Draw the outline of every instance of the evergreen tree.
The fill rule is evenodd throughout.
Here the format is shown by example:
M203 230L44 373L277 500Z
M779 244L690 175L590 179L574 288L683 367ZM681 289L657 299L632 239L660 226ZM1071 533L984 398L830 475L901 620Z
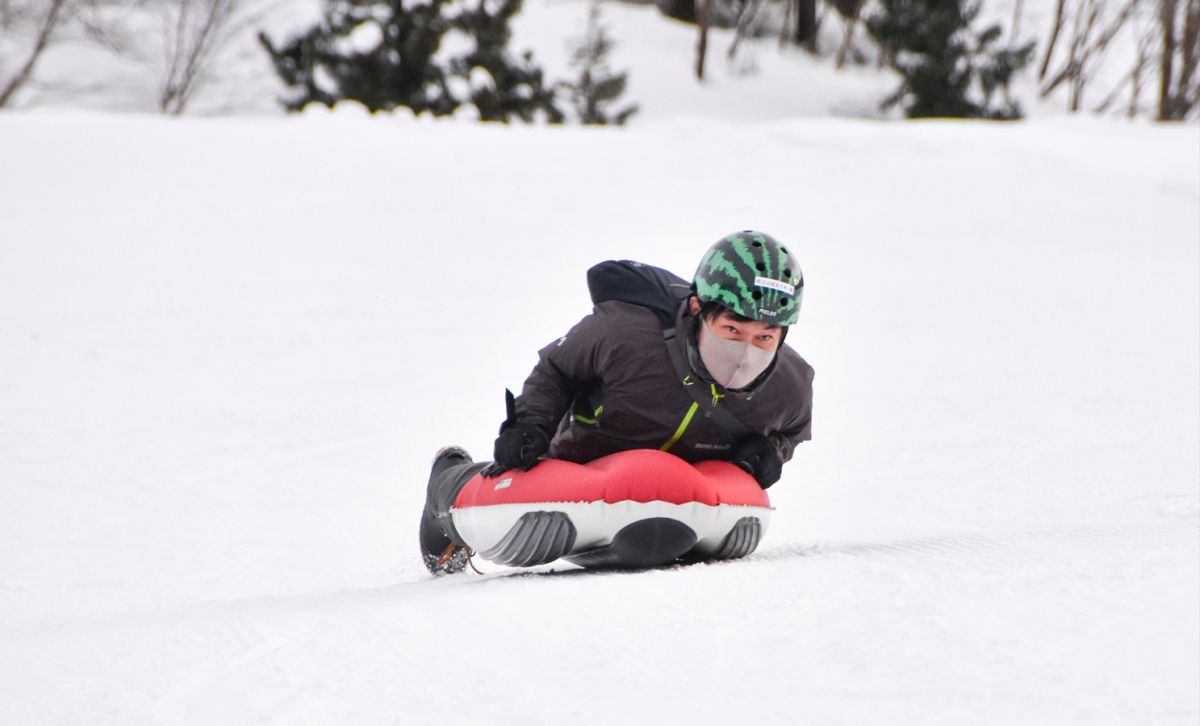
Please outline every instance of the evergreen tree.
M1033 42L1018 48L992 49L1001 34L1000 25L993 25L976 34L970 27L981 9L978 3L964 7L963 0L879 0L880 12L867 19L868 30L882 47L890 64L902 77L901 86L882 104L885 109L902 102L907 117L952 117L1010 119L1021 118L1020 105L1008 98L1008 85L1013 75L1029 62L1033 51ZM997 91L1001 91L1002 100L993 104Z
M511 35L509 22L521 9L523 0L504 0L494 12L488 12L486 2L481 2L475 9L464 11L458 18L457 27L476 40L476 48L452 62L451 67L456 74L471 80L474 68L486 71L485 82L472 84L470 100L479 110L481 121L506 121L514 114L526 122L533 121L536 111L543 111L550 122L559 123L565 118L554 102L555 96L553 87L545 84L542 69L533 62L532 51L525 51L518 60L512 59L507 50Z
M560 83L566 91L581 123L587 125L623 125L638 109L638 104L632 104L614 113L605 108L613 103L624 93L627 83L627 73L612 74L606 65L606 59L615 44L599 21L599 2L594 2L589 11L587 28L584 36L572 45L570 66L579 69L580 74L577 81Z
M550 122L560 122L563 117L530 52L515 60L508 52L510 19L519 12L523 0L504 0L497 6L481 0L325 0L323 19L316 25L278 49L264 33L258 37L291 95L283 104L293 112L314 101L331 107L341 100L357 100L373 112L407 106L417 114L428 112L436 116L449 115L465 102L475 105L482 120L508 122L513 115L528 123L541 111ZM455 56L443 49L443 40L452 32L467 38L469 47Z

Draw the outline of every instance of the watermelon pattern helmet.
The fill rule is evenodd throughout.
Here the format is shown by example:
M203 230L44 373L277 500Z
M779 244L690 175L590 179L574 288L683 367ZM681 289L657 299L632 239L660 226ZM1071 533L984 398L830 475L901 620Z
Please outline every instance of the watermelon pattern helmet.
M786 247L765 233L749 230L729 235L714 244L704 255L693 280L693 287L700 302L716 302L747 318L781 326L792 325L797 320L803 293L803 275L796 258Z

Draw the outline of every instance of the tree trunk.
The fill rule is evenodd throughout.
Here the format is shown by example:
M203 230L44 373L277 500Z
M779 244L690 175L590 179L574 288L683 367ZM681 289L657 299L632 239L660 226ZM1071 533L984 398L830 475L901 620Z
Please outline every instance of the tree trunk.
M1176 46L1175 22L1177 6L1177 0L1160 0L1160 23L1162 31L1162 43L1160 63L1160 88L1158 121L1175 120L1175 106L1172 92Z
M817 0L796 0L797 18L793 40L796 45L804 46L811 52L817 52Z
M660 12L669 17L691 23L697 22L697 15L696 0L659 0L658 5Z
M790 36L790 25L793 14L792 10L793 6L797 0L783 0L784 10L783 21L780 25L779 46L781 52L786 46Z
M1200 0L1186 0L1184 16L1184 24L1179 44L1182 66L1177 77L1175 96L1177 107L1178 120L1185 120L1200 103L1200 84L1196 76L1200 63Z
M699 34L697 48L695 72L698 81L703 81L708 39L710 0L698 0L696 5Z

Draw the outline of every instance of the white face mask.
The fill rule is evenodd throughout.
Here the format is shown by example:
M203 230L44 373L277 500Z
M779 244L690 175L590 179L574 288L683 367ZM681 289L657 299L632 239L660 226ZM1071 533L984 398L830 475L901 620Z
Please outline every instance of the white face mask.
M760 349L752 344L723 338L712 332L705 321L701 320L703 331L699 337L698 348L701 359L714 381L729 389L739 389L748 385L769 367L776 352Z

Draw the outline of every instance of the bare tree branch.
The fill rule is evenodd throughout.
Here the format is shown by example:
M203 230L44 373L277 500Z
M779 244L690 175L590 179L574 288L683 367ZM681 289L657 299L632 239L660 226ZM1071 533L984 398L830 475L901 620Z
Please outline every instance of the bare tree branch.
M239 6L239 0L178 0L176 14L172 18L168 9L164 17L164 36L167 41L165 49L167 66L160 85L159 108L162 113L174 115L182 114L196 91L210 73L214 55L228 38L226 32Z
M847 58L853 46L853 36L860 19L865 0L851 0L847 2L843 2L836 5L836 9L842 14L846 25L843 37L836 56L835 65L838 70L844 68Z
M731 60L735 57L738 49L748 30L750 25L762 4L762 0L747 0L740 13L737 21L734 39L727 52L727 58Z
M20 87L28 81L38 60L48 46L64 14L66 0L51 0L51 4L45 17L40 26L36 40L26 60L17 72L0 91L0 108L4 107ZM5 18L11 18L11 7L5 4Z
M1102 60L1111 42L1132 17L1141 0L1127 0L1117 15L1093 41L1088 41L1106 5L1102 0L1089 0L1078 8L1079 13L1075 15L1075 29L1067 61L1041 89L1039 95L1044 99L1066 80L1071 82L1070 110L1077 111L1082 107L1082 94L1090 78L1090 73Z
M1010 46L1016 46L1018 43L1020 24L1023 12L1024 0L1016 0L1014 6L1014 11L1009 43Z
M169 7L164 7L164 35L168 40L164 48L167 55L167 69L161 85L159 105L162 112L166 113L176 93L175 88L176 78L179 72L188 17L191 5L191 0L179 0L178 10L173 23L168 22L171 20Z
M1140 108L1140 98L1146 75L1150 69L1152 57L1152 50L1157 40L1153 33L1142 31L1137 36L1137 40L1135 60L1131 68L1112 89L1103 102L1094 108L1095 113L1104 114L1116 103L1126 86L1130 86L1130 97L1126 112L1127 118L1135 118Z
M1132 87L1126 116L1131 119L1136 117L1140 109L1140 99L1145 80L1145 77L1151 66L1151 49L1153 41L1152 37L1146 37L1139 45L1137 64L1131 74L1132 78Z
M1041 64L1038 77L1039 81L1044 80L1047 74L1049 65L1055 49L1057 41L1062 29L1064 21L1065 5L1066 0L1057 0L1055 18L1047 44L1042 64Z
M1091 5L1082 32L1072 44L1070 63L1072 67L1071 80L1071 90L1069 106L1070 111L1077 112L1081 108L1083 92L1087 81L1085 70L1086 62L1088 57L1087 44L1103 6L1101 0L1090 0Z

